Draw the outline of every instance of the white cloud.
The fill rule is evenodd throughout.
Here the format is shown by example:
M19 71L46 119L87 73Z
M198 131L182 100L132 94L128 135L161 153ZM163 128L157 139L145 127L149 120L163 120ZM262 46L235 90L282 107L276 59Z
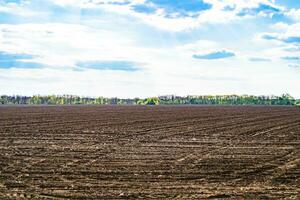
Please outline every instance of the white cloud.
M32 9L28 8L29 2L25 1L23 3L23 0L20 4L14 3L7 3L5 4L0 2L0 13L7 13L20 16L27 17L31 17L36 16L41 14L41 12L30 10Z
M0 24L0 35L2 39L1 41L0 51L4 51L14 53L25 53L39 56L35 60L54 67L64 66L71 67L78 61L93 60L111 60L138 59L139 52L138 47L133 46L133 42L130 38L122 37L122 33L93 28L82 25L55 23L49 23L47 24L24 24L16 25Z
M197 16L171 17L166 17L167 14L173 15L160 8L153 13L145 13L135 12L132 8L133 5L145 4L146 0L133 0L129 1L123 0L52 0L55 4L63 6L72 6L84 8L104 9L110 12L114 12L120 15L131 15L155 27L166 30L173 31L181 31L198 27L207 23L225 23L246 18L261 16L272 16L273 14L272 10L263 10L269 8L263 8L260 10L254 10L250 13L241 15L238 13L245 12L249 12L249 10L259 8L260 5L265 5L281 10L285 9L276 5L271 0L205 0L203 1L212 5L211 9L204 10L200 12L195 12L199 15Z
M296 45L300 45L300 23L296 23L289 25L285 24L275 25L279 30L279 32L275 32L263 33L258 34L257 37L259 37L265 40L268 40L277 42L279 44Z
M52 69L0 69L0 94L16 94L27 95L40 94L44 95L55 94L59 95L66 94L72 94L90 96L122 97L134 97L137 95L136 91L138 91L139 96L144 97L150 94L154 94L152 86L154 82L149 81L149 75L143 72L135 72L131 73L91 70L79 71Z
M213 54L228 54L227 56L225 55L225 57L232 57L237 56L237 53L234 51L229 49L214 41L208 40L198 40L198 41L180 46L177 47L178 54L182 54L186 56L188 58L196 58L200 56L201 57L200 55L208 55L206 56Z
M256 35L254 41L255 42L262 45L265 48L260 50L260 55L264 57L270 58L278 63L282 64L283 66L296 65L291 62L290 64L291 60L281 59L287 57L300 57L300 23L297 23L289 25L284 23L278 23L270 27L273 28L274 32L261 33Z
M239 20L246 18L255 17L258 15L264 16L266 14L262 11L258 12L253 16L248 15L242 16L238 16L238 14L245 9L253 9L259 7L260 4L264 4L281 10L285 9L277 6L268 0L226 0L222 1L218 0L206 0L205 2L212 4L212 8L207 10L202 11L197 17L189 17L171 18L167 18L164 16L165 14L163 11L152 14L148 14L138 13L128 10L127 12L136 17L141 19L147 23L157 27L163 29L174 31L180 31L188 29L192 29L198 27L207 23L215 23L213 24L224 23ZM233 8L233 10L226 10L226 8ZM129 7L126 8L129 9ZM269 14L272 15L272 13Z
M300 21L300 9L293 9L295 8L291 9L290 11L286 12L286 14L287 16L292 18L292 19L296 21Z
M277 22L279 23L272 24L271 27L273 29L276 31L284 31L289 28L289 25L285 23L281 22Z
M132 6L137 5L144 5L147 0L70 0L45 0L57 5L62 6L76 7L80 8L97 9L105 10L119 15L119 17L123 16L132 16L152 26L169 31L181 31L198 27L210 23L225 23L251 17L272 15L274 13L269 11L267 12L257 10L253 13L240 16L238 14L246 10L258 8L261 4L282 10L285 8L279 7L269 0L204 0L204 2L212 5L211 9L204 10L200 12L195 12L199 15L197 16L171 17L166 17L167 13L164 9L158 8L153 14L136 12L133 10ZM24 15L28 16L39 15L38 11L29 9L31 2L34 6L34 2L26 1L20 4L12 3L2 6L0 4L0 11L7 12L16 15Z
M206 51L212 51L219 47L219 44L217 42L209 40L199 40L192 43L185 44L176 48L179 50L182 50L188 52L186 53L192 54L201 52Z
M242 67L233 67L226 62L222 62L223 67L218 65L210 66L207 63L203 64L195 62L193 67L188 67L191 63L177 60L172 63L177 65L171 70L172 66L148 73L140 71L131 73L91 70L79 71L52 69L0 69L0 94L20 94L24 95L41 94L70 94L94 96L121 97L142 97L169 94L185 95L210 94L254 94L258 95L265 94L272 94L279 95L286 92L299 97L298 87L299 83L299 70L294 68L289 68L280 72L280 66L266 66L265 63L252 63L250 67L246 67L244 62ZM181 69L176 68L180 65ZM290 77L285 80L284 77ZM172 64L171 60L168 64Z
M296 23L291 25L290 25L287 30L285 34L284 33L284 37L296 37L300 36L300 23Z

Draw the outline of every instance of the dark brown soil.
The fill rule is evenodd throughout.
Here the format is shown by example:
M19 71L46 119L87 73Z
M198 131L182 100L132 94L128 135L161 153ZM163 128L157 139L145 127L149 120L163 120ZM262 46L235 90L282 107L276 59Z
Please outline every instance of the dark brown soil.
M135 199L139 198L182 199L300 199L300 107L255 107L161 106L153 107L131 106L16 106L1 106L0 111L0 199Z

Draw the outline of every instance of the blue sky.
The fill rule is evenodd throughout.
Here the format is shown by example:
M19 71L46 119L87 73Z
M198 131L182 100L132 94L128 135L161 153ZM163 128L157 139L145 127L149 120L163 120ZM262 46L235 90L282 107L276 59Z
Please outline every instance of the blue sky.
M277 95L288 93L300 99L300 2L292 0L130 0L0 0L0 94L19 94L23 95L44 94L72 94L88 96L127 97L142 97L169 94L183 95L212 94L232 94Z

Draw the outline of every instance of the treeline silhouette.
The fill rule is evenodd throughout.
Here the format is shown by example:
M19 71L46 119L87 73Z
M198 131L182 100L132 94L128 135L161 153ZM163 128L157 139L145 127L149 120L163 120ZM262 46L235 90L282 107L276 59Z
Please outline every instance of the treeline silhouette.
M28 96L24 96L16 95L12 96L4 95L0 96L0 104L42 105L73 105L80 104L87 105L91 104L100 105L164 105L192 105L196 104L203 105L300 105L300 100L297 100L288 94L284 94L280 96L265 96L243 95L209 95L185 96L185 97L173 95L169 95L147 98L143 99L139 98L129 98L125 99L121 98L89 97L83 97L72 95L50 95L44 96L40 95Z

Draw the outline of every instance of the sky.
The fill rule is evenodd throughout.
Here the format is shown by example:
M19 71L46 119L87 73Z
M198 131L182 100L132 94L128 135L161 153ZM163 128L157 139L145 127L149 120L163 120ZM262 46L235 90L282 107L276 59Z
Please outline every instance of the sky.
M70 94L82 96L129 97L145 97L174 94L183 96L188 95L221 95L225 94L278 95L287 93L300 99L300 1L296 0L0 0L0 94L15 95L31 95Z

